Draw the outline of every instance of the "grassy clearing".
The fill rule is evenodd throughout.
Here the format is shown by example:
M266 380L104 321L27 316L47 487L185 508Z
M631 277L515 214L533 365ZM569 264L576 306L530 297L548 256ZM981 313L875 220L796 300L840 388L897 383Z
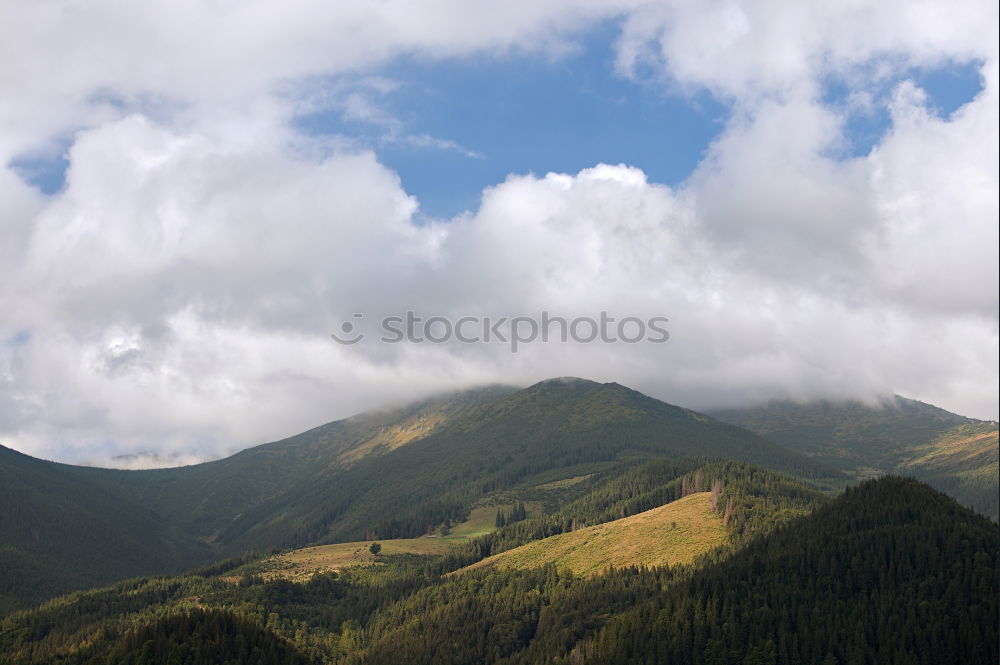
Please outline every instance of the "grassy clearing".
M264 563L265 570L262 574L265 579L283 578L298 582L306 581L316 573L335 571L350 567L376 565L381 565L379 558L371 554L369 548L374 541L381 545L381 555L407 554L432 555L444 553L451 545L436 538L407 539L372 541L361 541L311 547L292 551L274 557Z
M513 507L508 504L497 506L485 506L472 509L467 520L452 527L447 535L439 536L437 539L451 543L463 542L489 532L495 529L496 513L498 509L509 511Z
M355 462L381 449L386 452L396 449L413 441L429 436L441 425L448 421L445 413L425 413L421 412L394 425L384 428L369 439L363 442L342 454L338 461L344 464Z
M275 556L263 563L263 576L267 579L283 578L295 581L305 581L316 573L340 570L347 567L382 565L378 557L370 553L370 546L377 541L381 546L380 556L405 554L422 555L439 555L445 553L453 546L494 530L497 509L509 511L512 505L475 507L466 521L452 527L448 535L438 535L409 539L397 539L370 541L359 541L303 548Z
M611 567L622 567L632 565L675 565L689 563L697 556L725 543L726 530L719 515L712 511L710 493L704 492L690 495L666 505L626 518L546 538L485 559L464 570L491 565L507 568L526 569L554 563L581 575L592 575Z
M546 490L554 490L567 488L577 484L593 476L595 474L587 474L541 484L534 487L537 489Z
M997 451L1000 444L1000 434L993 423L977 423L957 427L942 435L929 444L914 450L918 456L901 464L905 469L921 466L936 467L960 470L975 470L996 460Z

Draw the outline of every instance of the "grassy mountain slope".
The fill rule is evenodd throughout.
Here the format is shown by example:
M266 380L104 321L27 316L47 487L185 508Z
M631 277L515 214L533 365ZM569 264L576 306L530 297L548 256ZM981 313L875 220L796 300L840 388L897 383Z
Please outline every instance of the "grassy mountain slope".
M492 386L438 396L403 407L373 411L323 425L280 441L250 448L222 460L186 467L135 472L103 471L104 482L120 485L134 497L186 531L212 543L242 513L287 492L289 488L313 482L316 477L330 474L384 454L456 422L474 419L488 406L512 393L515 389L503 386Z
M300 549L275 557L224 562L181 577L131 580L103 589L79 592L51 601L40 608L15 614L0 622L0 663L83 662L122 643L135 643L134 635L149 636L165 630L162 640L168 645L176 641L164 619L187 614L196 609L223 610L261 623L264 630L294 643L293 647L317 661L330 662L358 651L366 640L361 626L375 625L380 615L391 621L391 606L423 589L432 594L453 586L439 581L441 572L454 569L453 554L439 556L440 551L500 544L512 536L516 538L566 520L566 526L611 522L621 514L634 516L630 537L644 538L643 532L656 532L659 520L648 521L655 513L638 516L647 509L680 497L678 492L704 484L717 486L722 504L733 498L733 508L697 518L717 522L725 512L731 524L749 525L758 532L772 528L780 514L820 505L829 499L795 481L752 465L728 462L699 465L693 461L643 463L573 484L561 491L581 493L561 510L545 516L529 511L527 517L495 530L497 510L512 517L514 505L490 504L475 509L467 522L453 526L448 536L381 542L383 548L376 561L368 551L368 542ZM628 553L628 543L623 544L617 564L643 563L644 552ZM673 504L667 512L701 501L702 495L696 494ZM528 571L524 580L530 586L538 574ZM471 571L459 577L479 578L483 571ZM686 530L679 515L676 535ZM529 487L522 491L554 492ZM643 598L653 591L652 587L642 590ZM486 540L498 533L499 541ZM340 576L328 572L339 568ZM645 548L655 555L655 546Z
M727 538L722 516L712 509L710 491L692 494L662 506L625 518L545 538L487 558L462 571L491 566L502 568L525 569L552 564L580 575L593 575L610 567L675 565L691 563L696 557L724 544Z
M1000 519L1000 498L998 494L998 480L1000 473L1000 437L996 423L986 422L973 422L956 426L923 445L914 445L892 471L909 474L954 497L960 502L995 520Z
M803 455L793 453L743 429L656 400L618 385L573 379L543 382L523 390L495 387L442 396L407 407L370 413L325 425L285 440L249 449L227 459L189 467L148 471L125 471L63 466L35 460L33 468L52 470L53 476L24 474L21 490L8 496L23 514L53 515L61 512L48 493L62 484L100 489L106 494L82 492L72 501L76 528L85 530L91 515L124 517L95 522L101 543L118 543L93 550L106 553L95 566L77 567L74 546L84 535L66 537L58 519L40 517L5 541L10 571L22 571L15 584L38 589L20 602L29 602L56 592L139 573L167 572L214 557L237 556L252 550L283 549L325 543L418 537L448 522L461 522L483 498L496 492L624 468L641 460L700 456L746 460L802 476L830 479L838 474ZM41 552L38 543L60 541L72 544L33 566L31 552ZM107 570L107 576L88 577L91 570Z
M298 549L276 555L251 566L254 572L259 571L265 579L276 579L280 578L298 581L308 580L315 574L339 572L347 568L376 565L383 565L385 556L402 555L432 556L446 554L456 546L492 531L495 527L495 517L498 507L492 505L473 509L468 520L449 528L447 535L435 535L416 538L373 541L359 541L316 546ZM379 555L371 554L370 547L377 542L380 547ZM512 506L501 506L508 512Z
M114 489L77 473L76 467L41 461L0 446L0 610L0 614L76 588L101 585L124 577L161 572L175 572L209 560L213 554L208 547L167 524L154 513L126 499Z
M553 567L525 571L481 570L448 578L441 588L426 588L378 613L370 623L361 652L346 659L346 663L482 664L587 663L607 664L680 663L728 664L855 663L995 663L998 655L997 573L1000 533L995 525L916 481L887 478L872 482L748 545L746 549L703 569L677 575L663 569L622 569L584 579L567 579Z
M671 662L950 663L996 663L998 656L997 560L1000 553L1000 529L918 481L889 477L865 483L790 526L752 544L730 558L701 571L647 603L617 618L589 644L590 663L610 664Z
M172 573L217 559L224 553L215 541L218 533L243 512L297 485L308 484L315 475L355 464L360 458L378 456L451 421L474 417L482 407L510 394L514 389L496 386L436 397L400 408L377 411L321 426L285 440L248 449L226 459L188 467L143 471L126 471L64 465L36 459L0 446L0 614L76 589L90 587L141 574ZM245 549L257 549L257 543L249 542Z
M747 428L785 447L808 455L859 479L890 473L911 475L953 496L961 503L997 520L1000 513L998 502L998 459L1000 455L1000 440L997 423L966 418L924 403L896 396L876 407L858 402L797 404L788 402L775 402L764 407L714 412L715 417Z
M829 500L823 494L793 479L746 463L683 460L645 463L601 475L585 485L577 497L568 499L557 511L541 515L532 510L525 519L495 529L495 518L498 510L508 514L513 506L492 503L473 509L468 520L450 528L447 535L378 541L382 549L378 557L368 552L373 541L359 541L302 548L279 554L249 566L245 572L262 575L267 579L308 580L313 574L381 564L385 555L446 555L443 570L472 569L496 563L501 567L538 567L552 562L582 575L600 571L609 566L680 564L725 543L738 546L752 536L765 533ZM711 509L711 492L698 492L697 487L709 487L718 485L717 509ZM523 488L513 493L530 495L534 488Z
M233 564L182 577L135 580L59 598L37 609L0 619L0 662L4 665L103 663L116 650L136 658L144 645L196 649L223 647L222 633L200 625L205 617L235 626L245 639L315 663L379 665L385 663L486 664L687 662L692 663L994 663L997 657L997 563L1000 552L1000 528L916 481L887 478L870 482L776 528L740 542L740 549L701 568L626 566L587 576L570 575L551 564L526 570L486 567L440 578L435 572L434 557L384 556L384 565L345 569L340 576L318 575L298 583L249 575L254 563L232 571ZM579 506L616 506L650 494L655 470L647 467L609 480L581 497ZM738 465L728 469L729 490L752 491L774 511L799 494L769 473ZM716 474L704 466L669 480L686 486Z
M483 409L476 417L454 421L450 426L376 458L365 458L348 469L333 470L245 512L219 538L238 551L253 544L286 547L309 543L418 536L447 519L462 520L478 499L492 492L521 485L555 469L574 468L574 476L589 464L605 469L640 458L721 457L749 461L794 474L830 479L838 474L800 454L790 452L750 432L656 400L616 384L602 384L581 380L545 381L515 393Z

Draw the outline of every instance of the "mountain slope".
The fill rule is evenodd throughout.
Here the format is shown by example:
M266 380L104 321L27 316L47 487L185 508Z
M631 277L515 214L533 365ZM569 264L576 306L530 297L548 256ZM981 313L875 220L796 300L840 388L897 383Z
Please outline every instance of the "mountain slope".
M224 459L193 466L137 472L99 471L102 481L120 486L134 497L186 531L208 541L215 541L237 516L299 485L311 483L318 476L329 474L391 451L456 422L477 418L484 409L512 393L514 389L503 385L482 388L441 395L401 407L373 411L323 425L280 441L249 448Z
M378 613L370 623L362 650L345 661L352 664L490 664L581 663L605 665L641 665L645 663L749 664L836 663L922 664L951 663L987 664L998 662L997 561L1000 554L1000 529L917 481L887 478L869 482L706 568L678 576L667 569L622 569L584 579L567 579L553 567L521 571L484 569L449 578L439 587L424 589Z
M418 536L446 520L461 520L476 500L492 492L532 482L532 478L552 470L587 467L607 469L637 459L703 456L748 461L802 476L834 479L838 473L740 428L656 400L616 384L601 384L577 379L546 381L515 393L483 409L476 418L455 421L449 427L376 458L363 459L350 468L317 475L311 480L243 514L219 537L237 550L256 545L287 547L311 542Z
M141 646L203 650L223 646L221 632L189 626L202 620L197 610L235 626L248 641L283 649L288 656L341 665L419 664L656 663L994 663L998 657L997 576L1000 528L917 481L887 478L871 481L774 530L760 532L726 557L714 557L703 569L625 566L581 578L551 565L523 570L487 567L438 578L428 557L385 556L381 566L345 569L340 575L320 574L296 584L284 579L265 580L254 573L255 561L234 570L233 563L184 577L135 580L59 598L37 609L0 619L0 665L103 663L116 649L138 659ZM742 482L731 476L730 488L756 492L776 507L784 502L770 492L788 493L793 487L758 481L770 474L739 466ZM646 494L630 492L627 487L649 474L637 472L593 492L616 494L619 500ZM687 486L710 473L706 467L674 479Z
M792 479L747 463L719 462L699 465L692 460L637 463L607 477L584 482L584 493L556 513L515 521L494 531L497 504L477 508L468 522L455 526L446 538L419 538L408 541L385 541L377 559L368 552L368 543L309 548L267 558L250 557L221 563L181 577L130 580L105 589L78 592L52 601L41 607L0 620L0 663L92 662L91 656L163 631L163 619L188 614L193 609L221 609L255 621L267 616L266 629L287 640L315 661L331 662L362 647L358 623L364 624L390 610L393 604L425 589L432 595L453 586L439 583L439 573L454 569L455 548L446 557L434 556L445 547L467 549L458 542L472 537L467 546L479 550L494 533L501 537L492 546L528 533L566 520L567 531L574 524L612 523L617 515L634 515L632 537L655 539L658 520L648 521L658 513L638 514L679 498L667 511L704 500L696 489L704 484L719 492L718 514L761 535L784 521L781 514L807 511L828 501L823 495ZM629 552L626 543L617 562L634 572L644 552ZM660 586L646 588L647 578L625 582L646 597ZM722 518L704 513L711 503L694 509L699 522L717 522ZM675 536L685 532L684 516L677 515ZM529 570L523 581L530 586L539 575ZM697 496L686 502L679 492L693 490ZM654 542L646 542L647 553L659 556ZM482 571L472 571L461 576L478 579ZM162 638L168 645L175 640L168 631ZM185 643L197 650L197 641ZM613 528L629 523L628 517Z
M887 473L911 475L953 496L961 503L997 520L1000 515L998 500L998 479L1000 448L997 423L966 418L924 403L896 396L876 406L855 402L818 402L807 404L775 402L763 407L713 412L714 417L749 429L789 449L803 453L860 479Z
M317 473L351 465L367 456L376 456L410 441L455 419L474 418L482 407L508 395L515 389L494 386L427 399L398 409L386 409L327 424L282 441L251 448L226 459L188 467L142 471L127 471L73 466L39 460L0 446L0 615L69 591L104 584L136 575L173 573L220 558L224 552L214 541L217 534L243 512L292 487L308 483ZM244 549L258 549L251 541Z
M0 608L0 614L76 588L101 585L125 577L163 572L174 572L210 560L213 554L208 547L165 523L154 513L126 499L112 488L77 473L77 468L35 459L0 446Z
M94 521L100 561L81 569L73 546L52 553L52 559L32 568L31 553L42 551L38 544L66 539L58 518L33 520L31 530L11 531L6 555L23 574L15 584L39 589L21 602L117 577L87 577L88 570L118 571L117 579L133 574L176 571L180 566L204 563L210 557L238 556L252 550L301 547L311 544L419 536L448 522L463 521L479 500L495 492L599 472L607 473L645 459L704 457L745 460L801 476L837 482L837 473L802 455L784 449L748 431L681 408L671 406L621 386L571 379L542 382L524 390L494 387L441 396L406 407L370 413L331 423L285 440L252 448L226 459L190 467L145 471L125 471L65 466L34 460L33 467L55 475L23 475L24 488L8 496L21 512L43 515L60 512L46 491L64 485L90 488L71 501L77 529ZM112 516L122 513L121 519L91 520L87 515ZM53 585L44 577L50 569L61 581Z
M621 519L545 538L484 559L463 571L492 566L505 569L527 569L552 564L584 576L602 572L610 567L675 565L691 563L698 556L724 544L726 540L726 531L722 515L713 510L710 492L699 492L647 511Z
M1000 529L918 481L890 477L865 483L793 525L698 573L655 599L615 620L593 642L590 663L610 664L671 662L950 663L996 663L998 656L997 558L1000 553Z

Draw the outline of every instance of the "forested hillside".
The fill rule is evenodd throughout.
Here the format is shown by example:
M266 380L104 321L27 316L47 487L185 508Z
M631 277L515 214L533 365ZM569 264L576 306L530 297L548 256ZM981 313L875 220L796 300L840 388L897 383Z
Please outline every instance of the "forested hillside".
M99 585L126 576L173 573L232 555L231 559L182 576L143 578L72 594L0 620L0 664L79 663L180 661L359 663L807 663L928 662L923 654L941 652L954 662L980 663L996 658L998 527L916 481L886 477L833 497L846 480L828 467L738 427L646 397L616 384L559 379L518 391L492 387L342 421L205 466L149 472L125 472L64 466L0 449L3 502L3 564L7 611L82 585ZM979 465L964 453L969 444L988 448L990 432L945 420L945 432L925 447L909 447L919 464ZM348 567L275 551L318 543L399 538ZM475 508L479 526L465 537L445 536ZM277 574L300 559L311 561L304 574Z
M71 589L106 584L117 579L154 572L175 573L211 559L215 554L208 545L182 533L145 507L126 498L115 486L102 483L91 475L77 473L78 468L38 460L0 446L0 614L35 603Z
M223 460L182 468L147 471L122 471L58 465L9 453L0 459L0 471L16 479L6 485L4 548L6 608L23 607L51 595L136 574L168 573L250 551L377 538L416 537L465 518L474 505L493 494L571 477L612 474L640 461L694 456L750 461L834 487L844 481L837 472L742 429L656 400L616 384L601 384L578 379L546 381L521 391L497 386L433 398L410 406L374 412L325 425L282 441L252 448Z
M887 478L849 489L840 499L767 538L755 542L726 561L711 566L611 622L587 648L591 662L606 664L669 663L945 663L984 664L998 662L998 618L997 558L1000 553L1000 533L996 525L958 506L946 497L911 479Z
M349 567L294 584L268 571L281 571L286 557L243 558L221 563L185 577L139 580L103 590L82 592L59 599L44 608L14 616L0 627L0 646L20 655L16 662L44 662L55 654L75 653L78 646L105 634L112 642L124 638L123 630L145 628L165 614L204 607L236 608L241 616L266 617L266 629L295 642L298 648L325 660L346 653L345 642L363 644L368 633L357 632L381 611L421 589L434 587L443 573L530 540L542 532L565 530L617 520L623 515L641 515L646 509L702 494L700 487L713 487L715 520L727 522L730 544L735 547L752 534L762 534L788 521L788 514L804 514L827 500L799 482L745 463L709 463L687 460L638 464L613 473L601 474L557 491L563 494L564 507L552 513L530 517L509 512L514 521L442 556L409 556L377 555L369 560L369 567ZM551 487L526 487L520 490L527 497L554 491ZM648 538L656 528L647 533L640 524L629 530L632 537ZM630 562L620 561L615 564L633 568ZM408 551L436 551L420 547ZM416 539L434 544L434 539Z
M218 538L235 552L250 546L287 547L311 542L419 536L445 520L461 520L476 501L490 493L523 484L532 484L535 477L559 469L576 469L575 473L619 467L637 459L676 458L688 456L718 457L748 461L801 476L836 482L839 474L803 456L787 451L747 431L650 398L616 384L599 384L579 379L542 382L496 403L473 419L458 421L452 427L375 458L365 459L346 470L321 475L241 514Z
M717 489L719 519L733 518L741 504L746 531L732 536L728 549L685 566L624 566L580 577L553 565L523 569L485 568L442 577L457 561L449 557L387 556L369 566L316 575L300 584L279 578L267 581L258 573L267 560L232 561L185 577L136 580L105 589L77 593L0 621L0 661L3 665L104 663L108 653L125 662L163 662L166 657L200 659L199 654L247 654L241 662L368 664L721 663L994 663L997 657L997 558L1000 553L1000 529L917 481L892 478L870 481L832 501L814 497L796 482L746 465L717 464L692 468L669 479L684 494L706 480ZM566 514L607 514L602 507L634 505L658 490L665 497L674 491L650 481L670 475L663 465L631 469L585 493ZM483 537L473 550L508 541L529 519L498 529L499 540Z

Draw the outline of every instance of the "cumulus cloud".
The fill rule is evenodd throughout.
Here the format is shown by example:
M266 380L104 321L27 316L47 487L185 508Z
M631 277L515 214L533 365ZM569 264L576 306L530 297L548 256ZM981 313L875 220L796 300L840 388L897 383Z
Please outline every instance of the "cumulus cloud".
M997 8L990 3L972 0L948 3L931 0L889 0L882 2L855 0L833 3L798 3L775 0L762 1L722 0L710 2L651 2L630 12L624 24L618 50L617 67L625 74L634 75L640 67L650 64L661 69L664 76L680 85L699 87L742 101L773 97L780 98L816 92L826 76L844 77L863 89L901 66L935 64L947 59L963 61L996 58Z
M738 405L775 397L864 397L896 391L975 416L997 417L997 9L987 3L837 3L828 7L788 3L446 3L448 12L397 2L319 9L308 3L286 4L276 13L264 3L132 6L108 1L92 7L23 3L2 26L0 76L10 92L0 110L0 140L2 163L70 135L66 186L51 198L40 195L9 168L0 168L0 299L0 438L26 452L68 461L105 460L147 451L185 462L287 435L330 419L430 391L497 381L521 383L564 374L619 381L684 406ZM320 77L359 76L400 53L435 58L546 48L556 57L584 26L622 16L617 63L624 76L654 70L671 89L704 88L731 104L731 118L690 178L674 189L651 181L634 166L599 164L574 174L514 174L484 191L479 209L452 220L427 222L395 173L349 141L333 145L296 134L289 120L304 109L339 107L394 129L396 121L332 88L311 97L303 92ZM504 344L334 344L327 335L360 312L362 330L373 334L380 318L409 311L450 317L528 315L669 317L667 344L531 343L512 355ZM888 101L892 127L867 155L843 157L845 111L822 101L823 78L837 76L865 95L860 69L901 72L917 63L981 62L983 91L949 117L936 116L914 82L901 81ZM393 83L370 76L370 91Z

